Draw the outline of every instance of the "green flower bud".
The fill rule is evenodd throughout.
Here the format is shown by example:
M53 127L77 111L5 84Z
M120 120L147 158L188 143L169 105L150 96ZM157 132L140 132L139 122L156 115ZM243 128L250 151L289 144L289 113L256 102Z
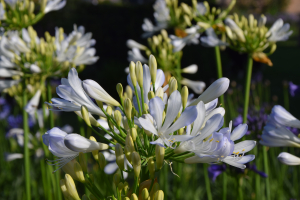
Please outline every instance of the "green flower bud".
M132 165L134 170L134 174L136 178L138 178L140 174L141 166L141 161L140 156L137 152L133 152L131 155Z
M118 127L120 127L122 122L122 116L119 110L115 110L114 114L114 118L116 122Z
M99 159L98 154L98 150L94 150L93 152L92 150L92 154L95 160L98 161L98 157ZM96 142L98 141L92 136L91 135L89 139Z
M76 186L73 179L72 178L69 174L65 174L65 184L70 197L75 200L80 200L80 198L77 191Z
M163 101L163 97L164 93L162 88L160 87L156 90L155 95L156 96L157 96L161 98Z
M118 189L121 193L122 189L123 191L124 185L121 181L118 185Z
M117 92L120 98L123 96L123 87L121 83L118 83L116 87Z
M126 146L128 151L131 152L135 151L134 150L134 143L132 138L130 134L127 134L125 142L125 146Z
M129 70L132 83L135 88L137 80L137 79L135 71L136 66L135 66L134 62L131 61L130 63Z
M106 161L104 156L103 153L99 152L98 155L98 162L101 169L104 170L104 169L106 165Z
M60 187L63 195L65 199L70 199L71 198L67 190L66 183L64 179L61 179L60 182Z
M184 128L180 128L178 131L178 135L183 135L184 131Z
M176 91L178 87L177 80L173 77L172 77L169 82L169 95L173 94L172 93L172 92Z
M149 58L149 64L151 79L152 83L155 83L156 79L157 67L157 62L154 56L152 55L150 55Z
M148 94L148 99L150 100L155 97L155 95L153 91L150 91Z
M155 183L152 188L150 195L151 199L154 199L155 195L156 192L159 191L160 188L158 183Z
M125 195L127 194L129 187L129 186L128 182L124 182L124 186L123 184L124 188L123 187Z
M150 198L150 196L147 188L144 188L142 191L142 195L141 199L144 200L149 200Z
M128 98L126 98L124 102L124 107L125 113L127 117L127 118L131 120L131 116L132 106L131 100Z
M139 60L136 64L135 71L137 79L138 85L139 83L140 88L143 88L143 67L140 61Z
M124 152L127 159L131 164L131 156L132 150L131 152L127 146L124 147Z
M184 15L184 20L187 25L189 26L193 25L191 23L191 21L188 15Z
M79 154L79 162L82 169L84 173L87 173L87 165L86 161L85 156L81 151Z
M81 105L81 114L83 119L88 126L91 127L91 124L89 114L87 107L83 105L82 107Z
M113 182L115 185L117 187L121 180L121 175L119 173L115 173L117 174L114 174L113 178Z
M159 171L162 168L164 160L165 148L158 145L157 144L155 149L156 159L156 167Z
M135 128L131 128L130 132L130 136L131 136L133 141L135 142L136 140L137 134L137 130Z
M102 109L103 109L103 102L96 100L97 105Z
M153 179L155 175L155 164L153 160L153 158L150 158L148 161L148 168L150 176L150 179Z
M109 116L113 115L112 114L112 108L109 106L108 105L106 111Z
M85 180L83 172L81 167L79 163L77 161L74 165L74 170L77 181L78 180L83 183L85 182Z
M184 86L181 91L182 104L183 108L186 108L188 98L189 92L187 86Z
M130 200L129 197L125 197L124 200Z
M122 147L118 142L115 146L115 152L116 158L116 162L120 169L121 170L123 171L124 169L124 156Z
M134 192L131 196L130 200L138 200L138 198L136 194Z
M164 200L164 194L162 190L160 190L156 192L155 195L154 200Z
M127 84L126 89L127 98L132 99L133 95L132 88L128 85Z

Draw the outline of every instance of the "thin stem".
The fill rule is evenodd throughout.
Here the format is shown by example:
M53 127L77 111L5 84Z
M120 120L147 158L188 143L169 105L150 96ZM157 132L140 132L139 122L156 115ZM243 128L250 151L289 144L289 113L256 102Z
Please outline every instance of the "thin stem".
M134 181L133 192L134 193L138 196L139 195L135 192L137 192L138 180L139 178L138 177L134 177Z
M25 90L26 86L26 84L24 81L23 102L23 120L24 138L24 156L25 174L25 180L26 194L26 198L27 200L31 200L31 196L30 181L30 166L28 142L29 138L28 137L29 133L28 120L28 115L25 109L25 107L27 103L28 98L27 95L27 91Z
M267 154L267 147L265 146L263 147L263 151L264 165L265 173L269 175L268 159ZM267 200L270 200L271 199L270 194L270 187L269 178L264 179L266 180L266 186Z
M211 191L209 178L208 176L208 172L207 167L208 169L208 164L204 164L204 168L203 166L204 172L203 170L204 174L205 182L206 187L207 197L208 200L212 200L212 195Z
M227 175L225 171L223 174L223 200L226 200L227 198Z
M141 106L140 102L139 97L136 86L134 86L136 98L137 100L139 112L139 116L143 115L142 114Z
M248 57L247 68L247 74L245 88L245 95L244 95L245 97L244 102L243 119L243 123L247 123L247 119L249 103L249 97L250 89L251 77L252 73L253 61L251 56L249 53Z

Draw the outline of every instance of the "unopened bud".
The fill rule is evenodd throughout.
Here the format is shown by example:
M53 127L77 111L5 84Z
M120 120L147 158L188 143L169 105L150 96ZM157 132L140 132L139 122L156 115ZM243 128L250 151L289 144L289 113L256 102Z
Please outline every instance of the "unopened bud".
M126 146L128 151L133 152L134 150L134 144L131 134L127 134L125 142L125 146Z
M269 52L270 55L274 53L277 47L276 43L274 43L271 45L270 54Z
M154 200L164 200L164 194L162 190L160 190L156 192L155 195Z
M81 167L79 163L77 161L74 165L74 170L77 181L78 180L83 183L85 182L85 180L83 172Z
M98 162L101 169L104 170L104 169L106 165L106 161L104 156L103 153L99 152L98 155Z
M123 191L124 185L121 181L118 185L118 189L121 193L122 189Z
M79 154L79 162L82 169L84 173L87 173L87 165L86 161L85 156L81 151Z
M132 83L135 88L137 80L135 70L135 66L134 62L131 61L130 63L129 70Z
M117 187L121 180L121 175L118 173L116 173L113 177L113 182L115 185Z
M150 194L151 199L154 199L155 198L155 194L158 190L159 191L160 188L158 183L155 183L153 186L151 191Z
M123 87L121 83L118 83L116 87L117 92L120 98L121 97L123 96Z
M89 114L87 107L83 105L82 107L81 105L81 114L83 119L88 126L91 127L91 124Z
M142 195L141 199L144 200L149 200L150 198L150 196L147 188L144 188L142 191Z
M129 187L129 186L128 182L124 182L124 186L123 190L124 188L124 193L127 194Z
M114 118L116 122L118 127L120 127L122 122L122 116L120 111L119 110L115 110L114 114Z
M155 95L156 96L157 96L161 98L163 101L163 97L164 93L162 87L160 87L156 90Z
M124 115L122 118L123 125L125 130L129 130L129 127L127 119Z
M184 131L184 128L180 128L178 131L178 135L183 135Z
M152 83L155 83L156 79L157 67L157 62L154 56L152 55L150 55L149 60L149 64L151 79Z
M182 104L183 108L185 108L187 104L188 96L189 94L187 86L184 86L181 91Z
M140 88L143 88L143 67L140 61L139 60L136 64L135 70L138 84L139 84Z
M132 99L133 95L132 88L128 85L127 84L126 89L127 98Z
M136 178L138 178L140 174L141 166L141 161L140 156L137 152L133 152L131 155L132 165L134 170L134 174Z
M61 179L60 182L60 187L63 195L65 199L70 199L70 196L67 190L66 184L64 179Z
M128 98L126 98L124 102L124 107L125 113L127 117L127 118L131 120L131 116L132 106L131 100Z
M97 105L102 109L103 109L103 102L96 100Z
M92 154L95 160L98 161L98 150L94 150L93 152L92 150ZM91 135L89 139L96 142L98 141L92 136Z
M151 157L148 161L148 168L150 176L150 179L153 179L155 175L155 164L152 158Z
M178 81L174 78L171 78L169 82L169 95L170 95L175 91L176 91L178 87L177 82Z
M70 197L75 200L80 200L80 198L77 191L76 186L73 179L72 178L69 174L65 174L65 184Z
M125 197L124 200L130 200L130 198L129 197Z
M130 151L128 146L125 146L124 149L124 153L128 161L131 163L131 155L132 151Z
M156 159L156 167L159 171L161 169L163 165L165 152L165 148L158 145L157 144L155 149Z
M138 198L136 194L134 192L131 196L130 200L138 200Z
M155 97L155 95L153 91L150 91L148 94L148 99L150 100Z
M109 106L107 106L106 112L110 117L112 114L112 108Z
M133 141L135 142L136 140L137 134L137 130L135 128L131 128L130 133L131 136Z
M184 20L187 25L189 26L193 25L191 23L191 21L188 15L184 15Z
M122 147L118 142L115 146L115 152L116 158L116 162L120 169L121 170L123 171L124 169L124 156Z

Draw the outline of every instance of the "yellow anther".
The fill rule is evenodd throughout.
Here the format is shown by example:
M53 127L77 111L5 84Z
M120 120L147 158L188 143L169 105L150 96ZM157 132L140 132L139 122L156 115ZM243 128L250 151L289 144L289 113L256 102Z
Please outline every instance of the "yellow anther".
M244 151L245 151L245 149L241 150Z
M209 142L211 142L215 139L211 138L213 139L209 140Z
M220 156L223 158L225 156Z
M218 139L216 142L219 143Z

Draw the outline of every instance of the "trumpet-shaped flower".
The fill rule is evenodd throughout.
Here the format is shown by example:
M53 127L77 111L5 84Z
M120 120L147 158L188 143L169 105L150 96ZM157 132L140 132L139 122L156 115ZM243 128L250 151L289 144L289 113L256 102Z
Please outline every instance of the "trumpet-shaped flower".
M300 158L286 152L283 152L279 154L278 159L281 163L288 165L300 165Z
M200 35L198 32L199 26L196 26L189 28L184 31L188 34L186 37L182 38L172 35L170 37L172 40L172 44L174 47L173 51L176 52L181 51L186 45L193 44L197 44L199 43L199 39Z
M25 108L26 112L29 113L29 114L34 116L35 113L38 107L38 106L40 99L41 94L41 90L38 90L32 98L27 104Z
M66 0L47 0L47 4L44 10L44 12L45 14L49 12L59 10L63 8L66 4Z
M192 64L194 65L191 65L182 69L182 73L195 74L198 70L198 66L196 64Z
M130 61L136 62L139 61L143 63L147 63L148 61L149 60L145 58L141 53L140 49L139 49L135 47L133 48L129 51L128 50L128 55L127 60Z
M61 82L62 82L62 85L61 85L56 88L57 94L63 99L54 98L52 99L52 103L47 103L48 105L53 107L57 109L54 110L69 111L80 111L82 105L85 105L90 113L99 115L104 117L105 116L101 109L93 102L91 98L87 95L82 86L82 81L79 79L78 74L75 68L73 68L69 71L68 78L68 79L63 78Z
M213 28L209 27L211 28L206 29L206 32L207 36L202 36L200 39L202 43L203 46L207 47L224 46L228 45L228 44L219 39L215 33Z
M146 50L147 48L147 47L131 39L130 39L128 40L127 40L126 44L128 48L132 49L135 48L142 50Z
M206 86L206 84L204 82L200 81L194 81L184 78L182 78L181 82L182 84L187 86L193 90L196 94L201 94Z
M286 41L293 32L291 29L289 32L290 26L287 22L285 25L283 21L280 17L278 20L276 20L272 26L266 34L266 35L268 38L269 36L268 41L272 42L285 41Z
M186 108L179 118L174 122L175 119L180 111L182 106L181 101L181 97L180 93L176 89L170 96L168 100L167 108L167 112L164 120L163 118L163 114L165 106L161 98L157 97L152 98L149 103L149 107L150 113L153 118L155 122L156 126L154 126L153 122L147 117L140 117L139 120L140 125L146 130L152 133L159 138L155 141L151 142L151 144L157 144L163 147L166 146L172 147L173 142L181 141L185 141L193 138L193 136L187 135L173 135L173 131L174 132L181 128L189 125L194 122L197 116L197 109L194 107L190 107Z
M95 150L103 150L108 149L108 145L93 141L83 137L81 135L75 134L68 134L60 129L55 127L56 128L53 128L47 132L42 136L43 140L43 143L47 146L48 146L50 152L57 157L59 158L55 160L49 160L49 162L53 162L52 166L53 165L58 165L59 167L57 170L59 169L72 160L78 156L80 152L84 153L89 152L91 152Z

